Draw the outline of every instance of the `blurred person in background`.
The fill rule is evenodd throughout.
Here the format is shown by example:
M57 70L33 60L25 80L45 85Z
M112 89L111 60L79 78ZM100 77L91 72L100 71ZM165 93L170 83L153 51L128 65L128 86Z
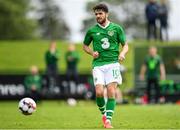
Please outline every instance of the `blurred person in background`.
M38 67L33 65L33 67L32 65L30 69L30 73L29 75L25 77L24 83L25 87L25 91L27 96L32 98L36 101L40 99L41 98L42 82L42 78L39 73Z
M165 71L165 67L163 62L161 58L157 53L157 48L155 46L151 46L149 49L149 54L145 57L144 62L141 68L140 73L140 80L145 80L146 78L147 85L146 89L148 101L148 103L151 103L153 98L152 95L152 90L155 90L155 103L158 103L160 95L159 79L160 80L165 80L166 75Z
M159 1L161 2L159 6L158 7L158 16L160 23L160 40L162 41L166 40L164 41L168 41L168 11L167 2L168 1L164 0Z
M156 21L158 17L158 3L157 5L156 0L149 0L149 1L145 8L145 12L147 23L147 40L150 40L152 38L156 40L157 38L157 30Z
M46 68L46 72L48 83L48 87L52 88L56 86L57 84L58 68L59 52L57 49L57 46L55 41L52 41L50 44L49 49L46 51L45 56Z
M78 72L77 67L79 60L79 54L76 50L76 48L74 44L70 44L68 47L68 49L66 53L65 52L66 67L66 76L68 81L72 80L73 81L77 84L78 82Z

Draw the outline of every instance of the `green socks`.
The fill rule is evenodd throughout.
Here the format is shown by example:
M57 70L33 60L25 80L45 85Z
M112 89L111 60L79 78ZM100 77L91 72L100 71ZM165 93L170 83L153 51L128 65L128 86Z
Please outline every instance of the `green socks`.
M114 98L108 98L106 106L106 118L110 121L111 121L114 111L114 110L116 103L116 102Z
M101 114L105 114L106 112L106 118L110 121L111 121L114 111L114 110L116 103L115 99L113 98L108 98L107 103L105 103L104 97L97 97L96 100L97 106L98 104L99 109L101 112Z
M96 99L97 107L98 105L100 112L101 110L101 114L104 114L106 111L106 107L104 97L97 97Z

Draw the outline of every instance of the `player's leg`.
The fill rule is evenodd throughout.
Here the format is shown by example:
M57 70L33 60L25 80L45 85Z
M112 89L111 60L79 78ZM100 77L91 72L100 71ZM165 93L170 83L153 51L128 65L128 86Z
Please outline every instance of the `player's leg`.
M154 83L155 91L155 103L158 103L159 101L160 93L160 89L158 81L158 79L154 79Z
M100 112L101 110L101 114L105 114L105 107L106 109L104 97L103 95L104 93L103 85L99 84L97 84L95 88L96 95L96 99L97 107L98 105Z
M104 75L99 67L97 67L93 69L93 79L95 87L96 99L97 107L98 105L100 112L101 110L101 114L104 114L105 112L105 107L104 92Z
M116 90L115 97L117 104L123 103L123 96L121 91L117 86Z
M116 92L117 85L122 83L122 80L120 72L120 64L118 63L114 63L116 64L110 64L107 68L107 73L105 75L105 81L107 85L107 97L108 97L106 105L106 116L107 120L106 121L107 123L106 128L112 128L111 123L112 118L116 104L115 96Z
M149 78L147 81L147 85L146 90L148 99L148 103L151 103L151 80Z
M109 122L111 122L111 121L114 111L116 104L115 94L116 92L117 82L113 82L113 83L108 84L107 89L107 94L108 98L106 106L106 117Z
M157 40L157 26L155 21L153 24L153 31L154 39Z
M150 40L151 36L151 26L149 22L148 21L146 27L147 25L147 40Z

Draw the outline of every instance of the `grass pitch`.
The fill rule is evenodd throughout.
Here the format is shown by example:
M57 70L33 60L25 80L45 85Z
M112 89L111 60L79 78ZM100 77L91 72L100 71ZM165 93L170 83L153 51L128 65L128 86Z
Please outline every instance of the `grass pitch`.
M37 105L37 111L33 115L29 116L22 115L18 109L18 101L0 101L0 129L102 129L101 116L94 102L88 101L78 101L78 103L75 107L71 107L66 104L66 102L60 101L43 101ZM176 129L180 128L180 106L174 105L168 104L170 105L148 105L144 106L138 105L117 105L115 113L113 119L113 125L115 129Z

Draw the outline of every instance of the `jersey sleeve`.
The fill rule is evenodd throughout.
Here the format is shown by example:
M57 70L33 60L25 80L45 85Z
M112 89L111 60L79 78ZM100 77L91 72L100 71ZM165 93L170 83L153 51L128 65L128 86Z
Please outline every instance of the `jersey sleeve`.
M90 44L92 40L92 38L90 30L88 30L85 36L83 43L86 45L90 45Z
M118 29L118 35L119 43L121 43L121 45L124 45L126 41L126 38L123 28L119 26Z

